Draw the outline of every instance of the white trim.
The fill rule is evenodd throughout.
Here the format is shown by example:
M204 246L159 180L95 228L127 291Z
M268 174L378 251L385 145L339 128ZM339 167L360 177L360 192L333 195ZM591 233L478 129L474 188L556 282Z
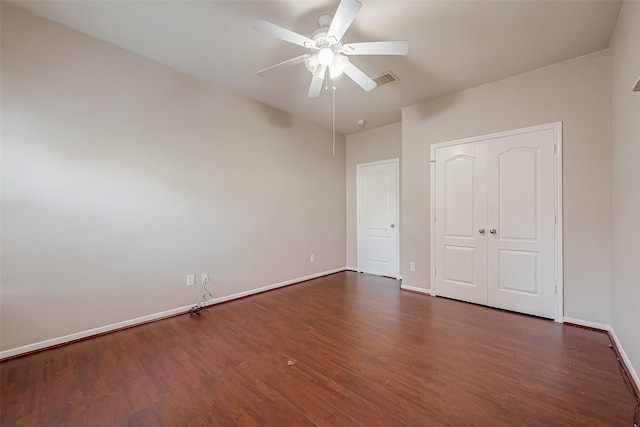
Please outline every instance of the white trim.
M437 289L435 275L435 188L436 166L435 159L436 149L448 146L464 144L533 132L550 129L554 130L556 151L555 162L555 204L556 226L554 232L555 244L554 265L555 269L554 278L556 286L555 307L555 322L562 322L563 316L563 259L562 220L563 216L562 193L562 121L550 123L478 136L445 142L430 145L431 182L430 187L430 223L431 267L432 295L437 295Z
M324 276L347 270L345 266L340 268L323 272L282 282L247 291L223 297L221 297L210 300L208 305L212 305L232 300L259 293L278 288L301 282Z
M582 326L602 330L608 332L618 352L624 363L626 369L627 369L636 385L636 387L640 387L640 378L624 349L611 325L577 319L565 316L563 319L563 323L571 323Z
M563 198L563 183L562 179L563 175L562 162L562 136L563 132L562 121L551 123L544 126L553 126L556 141L555 176L556 181L555 190L556 223L555 232L555 272L556 294L556 299L555 322L562 322L564 314L563 306L564 308L563 255L563 206L562 202Z
M91 329L43 341L11 349L5 350L0 352L0 360L18 355L35 351L81 339L105 333L128 327L137 325L187 312L193 307L193 303L189 305L180 307L144 316ZM328 275L347 270L347 266L335 269L310 275L278 283L231 295L210 300L208 305L213 305L274 289Z
M488 134L453 140L440 143L432 144L431 147L441 148L443 147L471 143L484 140L500 138L508 136L518 135L528 133L536 132L547 129L552 129L558 127L561 129L562 125L562 121L558 121L539 125L509 130Z
M358 272L358 269L356 267L352 267L349 266L345 267L346 270L351 271Z
M435 221L436 217L435 215L436 211L436 198L435 194L436 182L436 162L435 156L437 144L430 146L430 224L430 271L431 289L430 294L437 297L436 276L436 255L435 257L436 249L436 225Z
M427 289L419 287L412 286L401 284L400 288L406 290L425 294L432 295L431 290L432 289Z
M601 330L605 331L612 332L611 325L588 321L583 320L564 316L562 322L565 323L571 323L582 326Z
M630 374L637 388L640 388L640 378L635 370L633 365L632 365L631 361L624 350L618 338L613 329L610 329L609 332L620 355L624 362L626 368Z
M399 157L390 159L372 162L357 164L356 167L356 243L357 267L354 271L363 271L359 269L360 237L360 217L359 213L360 209L359 203L360 171L361 167L367 167L391 163L394 163L396 167L396 247L396 266L395 277L397 280L401 280L400 271L400 216L399 212L400 204L400 166Z
M77 340L132 326L168 317L188 311L192 306L185 306L177 308L136 318L120 322L67 335L7 350L0 352L0 360L10 357L39 350Z

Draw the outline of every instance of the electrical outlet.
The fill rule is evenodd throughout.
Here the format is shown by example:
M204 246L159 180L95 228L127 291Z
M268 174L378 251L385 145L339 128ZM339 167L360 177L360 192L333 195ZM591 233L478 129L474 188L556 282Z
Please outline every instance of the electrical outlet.
M206 285L207 284L209 280L208 273L202 273L201 276L201 283L202 285Z
M409 265L410 271L414 272L415 270L416 272L416 263L412 261L412 262L408 263L411 265Z
M311 254L310 257L310 262L313 263L315 262L315 254Z
M194 286L195 284L195 274L188 274L187 276L186 285L189 286Z

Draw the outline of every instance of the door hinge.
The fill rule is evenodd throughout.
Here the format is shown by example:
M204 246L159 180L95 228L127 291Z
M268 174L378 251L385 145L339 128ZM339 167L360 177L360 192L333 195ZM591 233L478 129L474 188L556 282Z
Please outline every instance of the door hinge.
M555 284L554 287L554 292L557 296L557 284Z
M557 154L557 144L554 144L554 154Z
M554 214L554 224L557 224L557 214Z

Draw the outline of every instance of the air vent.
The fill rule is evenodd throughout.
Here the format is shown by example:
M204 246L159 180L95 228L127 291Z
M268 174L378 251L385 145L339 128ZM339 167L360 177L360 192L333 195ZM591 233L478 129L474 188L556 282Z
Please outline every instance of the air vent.
M391 72L390 71L378 77L373 79L376 83L378 88L389 84L395 82L399 80L397 76Z

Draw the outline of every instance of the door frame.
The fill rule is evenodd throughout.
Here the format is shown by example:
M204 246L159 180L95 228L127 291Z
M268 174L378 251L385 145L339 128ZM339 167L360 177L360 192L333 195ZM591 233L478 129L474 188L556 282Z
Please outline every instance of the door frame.
M396 265L394 276L395 279L400 279L400 250L400 224L399 207L400 203L399 166L399 157L390 159L372 162L357 164L356 167L356 267L358 272L363 272L360 266L360 183L361 168L367 167L391 163L395 164L396 176L396 231L396 243L395 247Z
M435 204L436 178L435 154L437 149L448 146L479 142L509 136L546 130L554 130L555 160L555 217L554 240L554 269L555 293L555 322L563 323L563 244L562 235L563 225L562 190L562 121L550 123L478 136L439 143L434 144L430 146L430 259L431 270L430 275L431 285L431 295L437 296L436 268L436 227L435 220L436 208Z

